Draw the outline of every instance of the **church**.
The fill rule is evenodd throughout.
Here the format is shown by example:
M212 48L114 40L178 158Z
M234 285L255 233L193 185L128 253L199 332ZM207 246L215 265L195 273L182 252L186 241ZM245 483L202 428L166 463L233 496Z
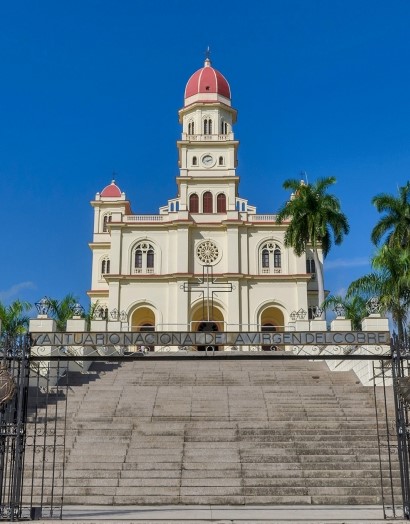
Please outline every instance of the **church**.
M313 254L309 252L300 257L284 245L285 224L277 225L275 214L257 214L257 208L239 194L240 178L237 173L237 154L239 143L234 132L237 114L231 102L231 88L226 78L211 65L208 57L203 66L190 77L185 87L183 107L179 111L179 121L182 127L181 139L177 141L179 174L176 179L176 194L155 214L138 214L115 181L104 188L91 203L94 210L94 231L90 247L92 251L92 286L88 294L100 317L117 322L122 331L283 331L296 318L309 320L318 301ZM324 260L320 252L320 264Z

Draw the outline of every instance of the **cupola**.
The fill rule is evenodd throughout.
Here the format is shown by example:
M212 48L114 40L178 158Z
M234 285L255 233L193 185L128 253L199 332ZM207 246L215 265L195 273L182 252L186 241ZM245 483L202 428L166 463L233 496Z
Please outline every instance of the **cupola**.
M219 71L212 67L210 59L206 58L204 66L193 74L187 82L184 95L184 107L196 102L207 103L221 102L227 105L231 106L231 93L229 84L224 76Z
M107 185L100 194L101 199L102 198L121 198L122 194L120 188L116 185L115 180L112 180L111 184Z

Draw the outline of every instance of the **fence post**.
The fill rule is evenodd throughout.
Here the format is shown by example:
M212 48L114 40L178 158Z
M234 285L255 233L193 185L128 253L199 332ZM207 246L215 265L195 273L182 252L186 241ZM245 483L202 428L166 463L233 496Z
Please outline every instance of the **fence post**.
M74 315L73 318L67 320L66 325L66 331L70 333L82 333L87 331L87 320L78 315ZM81 346L72 346L72 350L74 354L80 356L88 354L90 352L90 348L85 347ZM82 372L84 372L88 370L92 362L86 361L82 361L78 360L75 364L81 368ZM67 369L72 370L76 368L71 363L67 363Z

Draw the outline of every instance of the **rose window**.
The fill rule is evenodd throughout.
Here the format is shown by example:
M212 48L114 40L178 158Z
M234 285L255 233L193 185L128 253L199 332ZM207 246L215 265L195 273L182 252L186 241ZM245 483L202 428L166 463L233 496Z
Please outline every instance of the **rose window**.
M196 250L196 254L199 260L204 264L211 264L216 262L219 257L219 250L215 243L211 241L207 240L202 242L197 246Z

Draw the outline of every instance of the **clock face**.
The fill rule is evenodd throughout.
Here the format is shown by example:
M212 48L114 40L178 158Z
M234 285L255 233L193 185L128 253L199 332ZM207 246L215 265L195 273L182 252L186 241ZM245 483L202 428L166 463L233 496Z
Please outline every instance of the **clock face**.
M202 157L202 164L206 167L210 167L213 165L214 161L213 157L209 154L207 154Z

